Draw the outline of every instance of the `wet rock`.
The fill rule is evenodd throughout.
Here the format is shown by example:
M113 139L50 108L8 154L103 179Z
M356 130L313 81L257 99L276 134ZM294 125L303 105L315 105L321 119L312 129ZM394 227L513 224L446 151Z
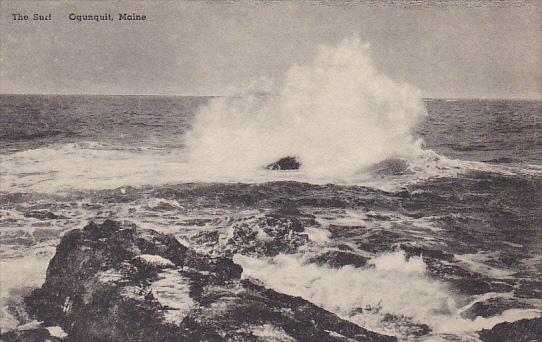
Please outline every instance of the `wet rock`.
M278 211L272 213L235 223L231 228L232 231L231 236L227 242L227 255L232 255L238 253L247 255L270 256L274 256L280 253L294 253L299 247L304 245L309 242L308 236L305 232L304 225L301 220L297 215L289 214Z
M352 239L360 249L373 253L380 253L389 251L390 246L399 242L404 239L399 233L386 230L376 230L372 231L368 231L362 238L358 238Z
M453 288L458 290L461 293L468 295L477 295L486 293L491 292L492 288L490 283L482 279L470 278L472 279L466 278L462 278L458 279L451 279L450 282Z
M488 317L496 316L501 314L505 311L509 309L532 308L529 304L522 303L517 300L513 298L501 297L497 297L495 298L491 298L485 301L477 302L471 306L468 310L464 311L461 315L465 318L473 320L478 316L487 318Z
M24 214L25 217L35 218L41 220L49 220L62 219L66 219L66 217L62 215L58 215L52 212L48 211L31 211Z
M409 168L407 161L400 159L387 159L372 166L370 170L371 173L383 176L390 176L407 174L411 174L413 173Z
M295 253L299 247L303 246L309 242L309 237L305 230L305 226L320 227L314 216L303 212L294 206L285 205L279 209L268 213L264 215L250 217L233 223L230 227L230 237L224 246L218 246L226 256L231 256L236 253L248 255L265 256L274 256L280 253ZM205 239L205 236L196 236L197 239Z
M464 295L478 295L490 292L509 292L513 290L513 286L500 279L492 279L465 269L456 263L452 263L445 260L434 258L428 258L424 257L424 261L426 264L430 274L450 284L454 290Z
M385 314L383 321L388 324L393 324L397 326L401 326L403 330L407 331L407 335L410 337L418 337L429 334L431 330L428 325L413 322L412 320L404 316L398 316L389 314Z
M454 255L450 253L447 253L441 250L431 249L419 246L415 246L406 244L401 244L400 247L409 257L416 256L421 256L425 258L434 259L444 260L450 262L454 260Z
M274 170L295 170L299 169L301 165L298 160L294 157L289 156L280 159L277 161L267 165L265 169Z
M9 341L32 342L40 342L47 341L54 342L63 341L55 337L51 336L49 332L46 328L42 327L37 327L39 328L24 330L15 330L0 334L0 341Z
M394 341L395 338L374 333L345 320L303 299L279 293L256 284L249 280L241 280L242 268L227 258L213 258L194 252L170 236L146 229L139 229L135 225L106 220L103 224L91 223L81 230L72 230L63 237L49 265L45 283L25 299L28 312L36 319L44 322L44 326L60 326L68 335L63 341L254 341L258 340L258 331L269 328L286 339L305 341ZM13 335L15 341L44 341L48 338L42 330L34 340Z
M534 319L525 319L514 322L506 322L495 325L492 329L482 331L478 333L482 341L495 342L505 342L512 341L517 342L540 341L542 340L542 318L536 318Z
M217 230L211 231L206 230L198 233L190 239L199 246L212 247L210 248L217 246L219 242L220 236L220 235Z
M354 253L342 251L329 251L314 257L309 260L309 262L314 263L321 265L327 265L334 268L339 268L344 266L349 265L356 267L362 267L366 265L368 259L360 255Z

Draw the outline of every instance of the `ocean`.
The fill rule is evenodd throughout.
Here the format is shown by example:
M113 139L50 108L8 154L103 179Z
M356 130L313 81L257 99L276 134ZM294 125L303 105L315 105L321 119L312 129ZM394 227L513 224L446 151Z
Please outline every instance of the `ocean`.
M30 322L21 299L45 280L47 265L64 233L94 220L115 219L174 235L179 241L204 254L228 256L243 267L243 276L254 278L276 291L303 298L365 328L407 340L478 341L478 332L501 323L542 316L542 101L512 100L441 99L405 100L401 94L391 94L395 102L376 101L350 102L351 93L312 94L306 102L288 85L282 94L239 97L0 95L0 230L2 331ZM284 209L304 219L307 240L293 244L282 240L270 249L258 249L260 239L270 239L264 232L238 243L252 244L243 253L232 247L232 229L241 225L253 225L267 213ZM302 165L299 170L268 170L264 166L286 156L296 157ZM336 258L338 251L348 258Z

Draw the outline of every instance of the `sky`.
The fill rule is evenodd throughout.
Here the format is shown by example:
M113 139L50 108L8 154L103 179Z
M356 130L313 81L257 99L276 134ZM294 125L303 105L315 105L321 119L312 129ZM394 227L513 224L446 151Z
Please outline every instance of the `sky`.
M335 45L345 38L356 35L371 45L371 54L378 69L395 80L408 83L420 89L424 97L465 98L542 98L542 1L474 1L466 2L452 1L418 1L371 2L305 2L295 1L254 2L159 1L155 2L115 1L104 2L90 1L5 1L1 2L0 93L45 94L113 94L222 95L227 88L263 77L279 78L294 63L305 63L313 58L319 45ZM111 13L115 19L123 12L145 14L146 21L77 22L68 20L69 14L96 14ZM33 13L51 14L52 21L31 21ZM29 14L29 21L13 20L13 13Z

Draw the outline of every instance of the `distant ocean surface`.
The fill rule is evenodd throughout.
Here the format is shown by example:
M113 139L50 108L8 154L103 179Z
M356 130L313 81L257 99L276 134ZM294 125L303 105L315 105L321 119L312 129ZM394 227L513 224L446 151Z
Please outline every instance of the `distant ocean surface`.
M183 147L183 134L189 128L197 107L206 103L211 97L125 96L67 96L1 95L0 138L2 142L2 152L7 153L52 145L95 142L116 146L164 149ZM454 158L495 163L542 164L541 118L542 101L532 100L484 100L426 99L425 102L429 115L416 129L427 147L438 153Z
M0 95L0 212L2 329L11 329L28 321L21 304L22 296L43 283L47 266L64 231L84 226L89 220L114 218L175 235L180 241L206 253L223 254L221 246L201 242L204 235L212 231L226 237L234 226L287 206L315 219L305 228L310 240L305 246L276 255L235 255L234 260L243 266L245 274L258 279L274 290L302 297L361 326L408 340L477 340L477 332L502 322L542 316L542 100L465 100L425 99L421 105L428 113L415 119L397 114L406 123L417 122L411 127L382 120L382 114L371 117L359 125L355 115L329 116L329 127L319 124L317 109L315 123L303 119L313 115L281 117L278 123L267 110L225 119L216 113L262 107L257 96L249 102L228 104L226 99L204 97L130 96L60 96ZM331 251L345 251L368 261L365 265L332 265L313 261ZM294 171L270 171L263 166L291 153L300 159L302 168ZM348 126L357 130L342 136L335 134ZM381 136L399 143L383 147ZM286 100L280 106L291 106Z

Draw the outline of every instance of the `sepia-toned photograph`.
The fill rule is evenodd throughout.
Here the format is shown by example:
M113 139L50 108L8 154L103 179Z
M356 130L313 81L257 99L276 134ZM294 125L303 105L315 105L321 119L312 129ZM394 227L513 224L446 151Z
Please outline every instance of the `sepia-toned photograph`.
M33 1L0 0L0 342L144 342L181 341L342 342L355 341L474 342L542 342L542 2L537 0L237 1Z

